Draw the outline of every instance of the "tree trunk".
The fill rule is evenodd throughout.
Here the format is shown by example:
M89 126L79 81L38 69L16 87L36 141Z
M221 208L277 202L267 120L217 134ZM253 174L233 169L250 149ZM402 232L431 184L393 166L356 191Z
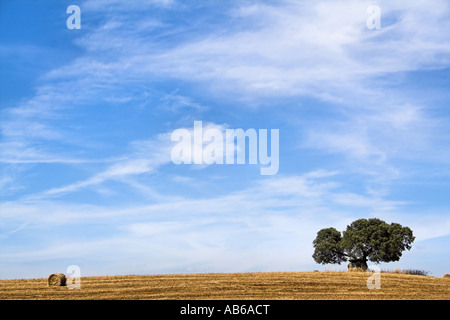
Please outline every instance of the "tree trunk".
M348 271L367 271L368 267L367 264L367 260L359 259L352 259L354 260L349 260L348 269Z

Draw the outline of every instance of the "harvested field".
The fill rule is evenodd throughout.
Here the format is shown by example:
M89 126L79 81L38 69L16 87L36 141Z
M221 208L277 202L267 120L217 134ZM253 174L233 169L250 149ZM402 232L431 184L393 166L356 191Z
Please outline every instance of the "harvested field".
M69 290L67 286L55 287L48 287L46 278L40 279L0 280L0 299L58 299L62 300L79 299L164 299L177 300L181 299L192 300L200 299L207 300L243 300L250 299L279 300L330 299L334 300L347 299L373 299L382 300L386 299L429 300L450 299L450 279L414 275L381 273L381 288L368 290L366 283L369 273L359 272L265 272L263 273L230 273L159 275L142 275L85 277L81 277L81 289Z

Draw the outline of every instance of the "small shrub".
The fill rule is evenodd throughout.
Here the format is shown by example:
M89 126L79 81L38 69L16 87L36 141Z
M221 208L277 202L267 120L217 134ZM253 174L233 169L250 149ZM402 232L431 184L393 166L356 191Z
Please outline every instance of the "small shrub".
M391 273L404 274L415 275L428 276L429 274L429 272L424 270L414 269L400 269L398 268L394 270L383 270L380 272L385 273Z
M407 269L409 270L405 270L406 275L407 274L416 275L428 276L429 272L427 271L415 269Z

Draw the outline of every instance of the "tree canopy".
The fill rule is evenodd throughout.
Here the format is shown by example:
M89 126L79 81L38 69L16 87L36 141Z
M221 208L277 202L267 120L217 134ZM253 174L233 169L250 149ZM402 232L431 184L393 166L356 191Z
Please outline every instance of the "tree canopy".
M398 261L402 255L403 250L410 250L413 242L415 238L411 229L396 223L389 224L377 218L359 219L351 223L342 234L333 227L322 229L318 232L316 238L313 242L314 250L313 258L317 263L326 264L330 263L337 264L348 260L353 261L365 261L369 260L376 263L385 262Z

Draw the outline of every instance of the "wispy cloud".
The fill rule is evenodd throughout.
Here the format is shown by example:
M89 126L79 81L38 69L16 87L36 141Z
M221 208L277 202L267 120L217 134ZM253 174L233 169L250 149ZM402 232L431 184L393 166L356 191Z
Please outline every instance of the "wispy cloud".
M302 146L319 150L325 153L334 154L339 154L351 161L353 165L360 162L361 166L373 171L389 171L391 175L406 162L411 163L425 161L431 163L447 162L450 157L445 147L450 142L440 134L448 130L443 119L432 116L427 108L409 104L395 105L390 104L388 108L382 108L368 112L359 110L347 114L340 119L330 119L323 124L316 123L305 130L305 139ZM441 154L436 154L435 150L442 150Z
M139 10L160 3L153 1L147 3L133 2L125 10L115 2L108 9L117 19L107 21L91 32L77 39L77 43L87 51L88 55L79 59L72 64L51 72L51 76L72 76L81 74L123 81L135 77L166 78L175 78L209 83L208 87L232 90L237 97L250 94L255 98L270 95L310 95L321 98L342 101L342 96L376 94L371 88L380 76L400 72L447 67L450 62L450 48L445 31L449 23L445 13L449 11L446 1L436 1L431 9L427 3L420 1L405 6L401 1L381 2L385 24L379 31L368 30L366 26L367 4L359 1L308 4L304 2L285 1L275 4L232 4L226 15L228 22L234 26L225 32L221 29L209 29L203 34L193 36L182 31L173 39L169 35L161 40L158 33L152 33L159 28L166 29L170 24L140 15L128 16L125 12L138 9L133 5L140 3ZM102 8L105 3L99 0L86 2L87 9ZM106 51L101 60L95 59L88 54ZM145 21L147 27L140 29L135 25ZM184 7L171 1L173 10Z
M448 23L443 12L448 12L448 4L442 1L436 3L432 10L422 1L407 7L398 2L382 4L383 14L394 19L391 24L376 32L366 29L367 5L358 1L308 4L288 1L278 5L244 5L238 10L232 11L233 21L243 28L223 34L205 35L202 39L188 41L162 53L137 55L128 61L140 66L140 70L150 73L156 72L185 79L216 82L218 86L231 86L235 93L250 93L254 95L281 94L302 94L327 97L334 96L339 100L343 90L359 92L363 94L368 91L374 78L384 74L428 68L439 68L448 66L450 50L445 33L435 33ZM254 22L256 17L265 22L254 28L247 28L246 21ZM423 27L419 25L420 21L433 21L437 25Z
M132 151L102 171L84 180L80 181L61 187L53 188L33 197L43 197L54 196L77 191L86 187L98 185L109 180L118 180L125 181L124 177L149 173L155 170L160 166L165 164L171 161L170 156L171 147L170 140L170 134L160 134L154 139L143 141L136 141L131 143Z

